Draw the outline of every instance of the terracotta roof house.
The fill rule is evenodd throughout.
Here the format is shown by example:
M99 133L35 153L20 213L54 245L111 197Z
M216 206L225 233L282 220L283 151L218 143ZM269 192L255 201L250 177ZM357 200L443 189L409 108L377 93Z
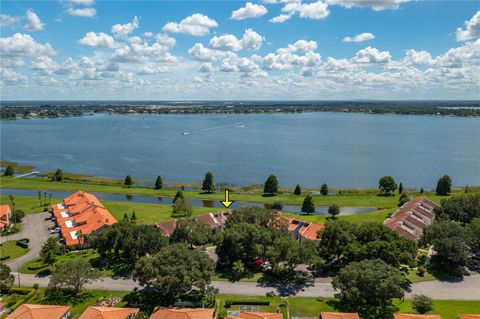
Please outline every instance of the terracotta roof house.
M170 237L173 233L177 226L176 220L171 220L167 221L157 222L155 225L155 227L159 228L163 236Z
M398 314L394 314L394 319L440 319L442 318L438 315L434 315L416 314L406 314L396 313Z
M43 305L23 304L17 308L14 312L9 315L6 319L66 319L71 317L70 310L71 306Z
M140 311L138 308L128 308L106 307L100 307L90 306L82 313L79 319L128 319L129 315L136 314Z
M480 319L480 314L460 314L460 319Z
M238 317L225 317L225 319L239 319L237 318L244 319L282 319L283 317L282 313L277 313L257 312L245 312L241 311Z
M274 227L286 227L288 231L294 239L301 242L307 240L314 241L317 246L320 242L320 238L317 232L324 228L324 224L317 224L293 218L284 216L280 213L276 213L274 221Z
M167 308L159 307L151 314L150 319L212 319L214 315L214 309L208 308Z
M196 218L201 222L208 225L212 230L213 233L219 233L223 231L224 229L225 224L227 220L230 215L231 214L227 211L228 212L211 213L204 215L197 216Z
M9 205L5 204L4 205L0 205L0 231L2 231L10 224L11 212Z
M321 312L320 317L322 319L360 319L358 313L351 313L325 312Z
M423 233L423 229L432 224L435 219L434 209L440 206L424 198L416 198L409 201L403 205L384 222L385 225L405 238L417 241L420 239Z
M59 204L52 205L52 210L55 217L57 225L60 227L62 236L65 240L65 245L70 246L81 245L85 244L85 238L81 235L89 235L94 231L113 224L117 223L116 219L112 215L93 194L81 191L79 191L67 197Z

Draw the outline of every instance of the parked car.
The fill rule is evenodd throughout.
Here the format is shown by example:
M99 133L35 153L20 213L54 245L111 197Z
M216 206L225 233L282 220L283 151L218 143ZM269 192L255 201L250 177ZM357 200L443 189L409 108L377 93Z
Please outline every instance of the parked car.
M267 292L266 295L268 297L275 297L276 295L277 294L273 291L269 291L271 292Z

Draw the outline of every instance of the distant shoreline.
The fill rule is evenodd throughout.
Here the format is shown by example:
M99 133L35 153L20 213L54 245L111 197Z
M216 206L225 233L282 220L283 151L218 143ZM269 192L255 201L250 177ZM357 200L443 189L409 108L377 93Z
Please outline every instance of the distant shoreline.
M296 102L190 102L118 102L114 103L102 102L44 102L8 102L2 101L0 111L0 118L4 120L13 119L48 118L84 116L96 113L115 114L139 114L143 115L158 114L278 114L289 114L319 112L354 113L371 114L410 115L423 115L469 117L480 117L480 101L427 101L405 102L398 101L392 102L383 101L365 102L360 101L356 102L341 101L323 102L310 102L306 101Z

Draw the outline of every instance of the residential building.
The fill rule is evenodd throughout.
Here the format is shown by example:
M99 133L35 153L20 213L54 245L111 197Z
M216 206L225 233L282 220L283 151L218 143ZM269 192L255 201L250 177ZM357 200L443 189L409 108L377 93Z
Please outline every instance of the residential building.
M128 308L106 307L102 307L90 306L82 313L79 319L128 319L132 314L136 314L139 312L139 308Z
M418 314L406 314L396 313L398 314L394 314L394 319L440 319L442 318L438 315L434 315Z
M244 319L282 319L283 317L282 313L277 313L257 312L245 312L241 311L238 317L225 317L225 319L239 319L237 318Z
M4 205L0 205L0 231L2 231L7 228L10 223L11 215L12 214L10 209L9 205L5 204Z
M460 319L480 319L480 314L460 314Z
M5 319L60 319L67 319L71 317L70 310L70 306L44 305L22 304L13 312Z
M150 319L212 319L214 315L214 308L166 308L160 307L155 309L153 313L151 314Z
M434 222L435 218L434 208L440 207L438 205L425 198L416 198L409 201L403 205L388 218L384 223L385 225L405 238L417 241L421 238L423 231L426 227Z
M118 222L113 216L94 195L83 191L79 191L67 197L59 204L52 205L52 210L58 226L61 230L61 234L67 246L85 245L85 235L89 235L94 231Z
M360 319L358 313L347 313L329 312L321 312L320 317L320 319Z
M217 234L223 232L225 224L227 220L230 215L230 212L226 211L227 212L211 213L205 215L201 215L196 217L199 221L207 225L211 228L213 233Z
M163 236L169 237L172 236L177 226L176 220L171 220L167 221L157 222L155 225L155 227L159 228Z
M290 217L285 216L280 213L276 213L274 223L275 221L275 227L286 227L292 238L300 242L307 240L315 242L317 246L320 242L320 237L317 233L325 227L323 224L317 224L310 222Z
M194 217L199 221L209 226L214 234L217 234L223 232L225 224L230 214L227 210L227 212L211 213ZM175 220L166 221L158 222L154 225L160 230L164 236L170 237L173 233L177 226L177 221Z

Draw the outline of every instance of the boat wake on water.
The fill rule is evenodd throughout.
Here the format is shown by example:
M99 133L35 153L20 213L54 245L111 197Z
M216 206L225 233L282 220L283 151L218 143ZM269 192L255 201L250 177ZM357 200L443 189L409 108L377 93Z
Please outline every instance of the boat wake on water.
M234 123L232 124L224 125L206 128L192 131L182 131L182 136L207 131L225 128L231 127L240 128L245 128L246 126L241 123Z

